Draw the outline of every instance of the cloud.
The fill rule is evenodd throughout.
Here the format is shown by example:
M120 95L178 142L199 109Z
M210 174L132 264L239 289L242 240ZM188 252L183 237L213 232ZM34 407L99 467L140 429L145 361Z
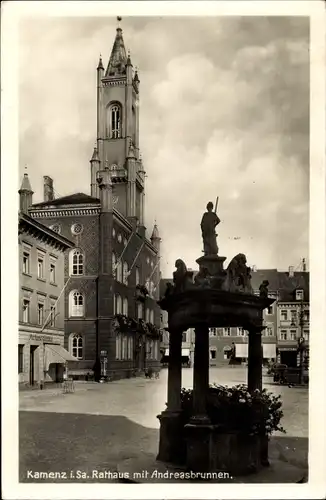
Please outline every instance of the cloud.
M258 17L204 18L127 18L123 21L125 45L130 48L134 65L138 65L141 83L141 146L147 173L146 222L149 229L157 218L162 238L162 269L164 275L171 275L175 259L181 256L191 268L201 253L200 219L208 201L218 195L221 224L218 230L220 253L230 258L241 250L247 254L249 262L260 267L285 267L298 264L300 258L308 256L309 128L309 19L290 17ZM20 147L21 169L27 163L36 197L41 198L43 174L54 176L56 190L63 195L75 190L88 192L90 180L89 161L96 134L96 66L100 51L106 63L109 56L115 35L115 20L99 18L30 20L21 26L20 79Z

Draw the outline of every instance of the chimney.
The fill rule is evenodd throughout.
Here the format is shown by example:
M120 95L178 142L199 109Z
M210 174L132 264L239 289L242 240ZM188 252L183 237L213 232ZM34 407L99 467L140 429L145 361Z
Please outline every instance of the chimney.
M52 178L48 176L44 176L43 178L44 180L44 202L49 202L54 200L54 193L53 184L53 180Z
M292 277L290 278L294 277L294 268L293 266L289 266L289 277Z
M306 272L307 268L306 270L306 260L304 257L302 260L302 264L303 272Z

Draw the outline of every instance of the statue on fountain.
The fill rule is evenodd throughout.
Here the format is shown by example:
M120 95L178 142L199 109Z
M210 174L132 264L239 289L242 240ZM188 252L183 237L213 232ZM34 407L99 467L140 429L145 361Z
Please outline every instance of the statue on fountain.
M216 236L215 230L216 226L220 223L220 220L216 213L217 205L216 202L215 211L213 211L213 203L209 202L207 205L207 210L204 214L201 221L201 225L202 235L204 247L204 255L218 255L218 248L216 240L217 234Z

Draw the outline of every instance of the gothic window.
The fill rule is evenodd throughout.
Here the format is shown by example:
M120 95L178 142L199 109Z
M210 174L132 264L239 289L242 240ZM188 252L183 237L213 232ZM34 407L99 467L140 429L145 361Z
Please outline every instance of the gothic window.
M119 333L117 333L116 338L116 359L119 360L121 359L121 355L122 339L122 335Z
M77 291L71 291L69 297L70 316L79 317L84 316L84 298L82 294Z
M124 281L123 280L123 267L122 262L120 259L118 263L117 262L116 273L116 280L120 282Z
M149 318L149 322L153 324L154 324L154 311L152 310L150 310Z
M74 334L71 338L71 354L78 359L82 359L83 357L83 339L81 335L79 334Z
M122 314L122 300L120 295L116 295L115 304L116 308L115 313L118 314Z
M125 298L123 300L123 314L127 316L128 316L128 300L129 299Z
M143 319L143 304L139 303L137 306L137 318L139 319Z
M136 267L136 285L140 284L140 274L139 269L140 268Z
M117 104L112 104L108 109L108 136L113 139L116 139L121 137L121 107Z
M82 275L84 272L84 256L81 250L79 249L75 249L70 252L70 275Z

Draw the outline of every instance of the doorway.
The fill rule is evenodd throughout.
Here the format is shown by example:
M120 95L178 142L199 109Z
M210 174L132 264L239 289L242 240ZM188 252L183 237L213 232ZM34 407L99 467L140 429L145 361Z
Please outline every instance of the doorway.
M35 352L38 346L32 345L30 347L30 362L29 379L29 383L30 385L34 385L35 381Z

